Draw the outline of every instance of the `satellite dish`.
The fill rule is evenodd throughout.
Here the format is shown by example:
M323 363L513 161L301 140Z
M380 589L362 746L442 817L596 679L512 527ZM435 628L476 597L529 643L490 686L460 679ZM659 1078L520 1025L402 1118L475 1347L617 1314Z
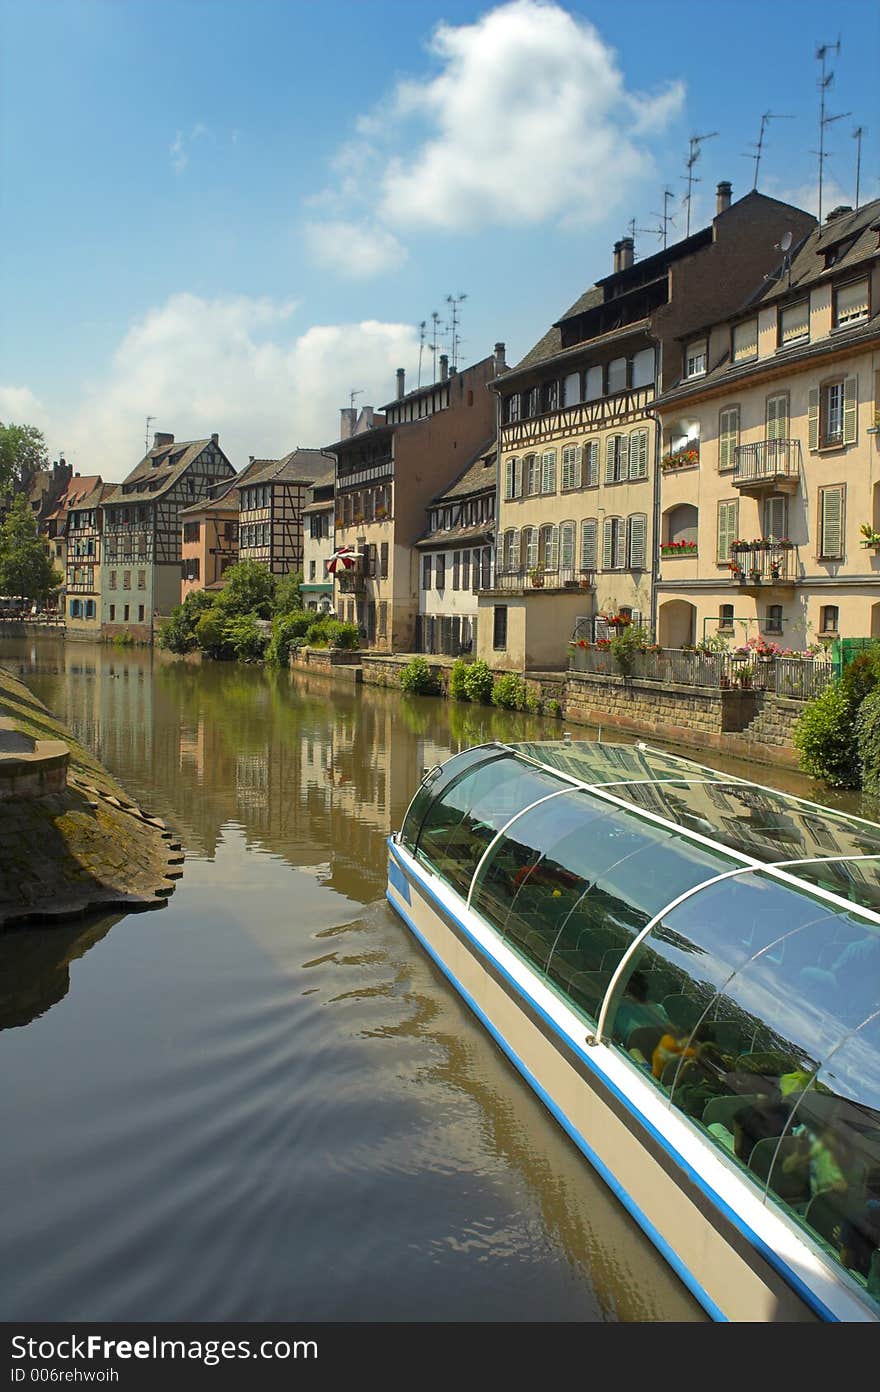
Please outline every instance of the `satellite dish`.
M781 238L780 248L783 252L787 252L790 248L792 244L792 234L790 231L786 231Z

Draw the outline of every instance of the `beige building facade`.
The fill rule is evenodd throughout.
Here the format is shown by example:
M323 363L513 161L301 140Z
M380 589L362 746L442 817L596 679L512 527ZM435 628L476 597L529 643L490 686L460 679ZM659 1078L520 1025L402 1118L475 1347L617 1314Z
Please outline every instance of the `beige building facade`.
M683 378L656 403L663 425L660 484L657 639L664 646L678 647L720 633L738 644L760 637L797 652L840 637L880 636L880 200L860 210L836 209L821 227L790 249L752 300L737 313L682 343Z

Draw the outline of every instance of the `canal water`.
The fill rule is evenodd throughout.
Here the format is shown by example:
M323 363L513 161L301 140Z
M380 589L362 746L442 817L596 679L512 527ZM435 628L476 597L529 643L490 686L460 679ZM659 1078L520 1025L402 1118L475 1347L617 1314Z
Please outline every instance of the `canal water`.
M0 1187L5 1196L0 1226L4 1263L0 1320L396 1320L625 1321L700 1320L703 1313L385 903L386 835L398 826L424 768L486 738L559 737L559 724L247 666L191 663L146 651L45 639L0 639L0 663L18 674L144 806L179 832L187 855L183 877L164 911L0 932ZM761 768L752 775L809 794L809 784Z

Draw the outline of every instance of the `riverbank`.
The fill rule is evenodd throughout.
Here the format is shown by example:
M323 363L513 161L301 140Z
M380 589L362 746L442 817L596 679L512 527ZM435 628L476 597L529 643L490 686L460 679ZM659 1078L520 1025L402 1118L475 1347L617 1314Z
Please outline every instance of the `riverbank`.
M6 669L0 668L0 720L8 721L25 743L36 741L55 750L67 747L67 777L37 796L14 796L0 802L0 841L4 847L0 871L0 928L28 921L42 922L67 918L93 910L120 909L128 912L163 907L182 872L183 855L178 842L158 818L152 818L137 806L98 761L81 746L22 682Z

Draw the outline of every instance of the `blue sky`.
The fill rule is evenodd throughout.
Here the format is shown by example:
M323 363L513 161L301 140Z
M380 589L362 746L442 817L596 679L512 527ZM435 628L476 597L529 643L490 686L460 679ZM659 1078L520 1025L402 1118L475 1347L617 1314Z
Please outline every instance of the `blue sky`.
M711 216L716 181L730 178L739 197L751 187L754 166L747 157L765 110L791 117L770 122L759 186L764 192L815 208L819 43L842 39L827 111L848 114L828 128L825 207L855 198L855 125L863 124L861 199L880 196L880 6L873 0L698 3L694 0L637 0L560 5L534 0L491 6L457 0L297 3L293 0L1 0L3 331L0 347L0 419L39 423L55 456L62 449L78 470L118 480L138 461L147 415L182 439L218 431L234 463L333 440L350 390L376 406L393 396L396 366L416 385L419 321L447 315L446 296L463 294L461 362L482 358L502 339L513 363L590 282L611 271L611 246L634 216L638 229L656 228L666 185L675 191L673 240L684 233L684 165L691 134L718 132L701 147L691 227ZM639 231L636 250L646 255L661 244L652 232Z

